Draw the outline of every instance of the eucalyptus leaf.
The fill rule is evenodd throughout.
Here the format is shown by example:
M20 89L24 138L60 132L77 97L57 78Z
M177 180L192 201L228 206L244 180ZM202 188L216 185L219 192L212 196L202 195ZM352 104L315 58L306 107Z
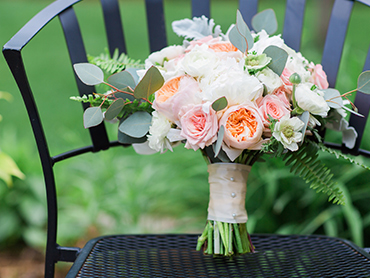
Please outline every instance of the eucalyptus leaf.
M119 72L110 76L107 81L108 81L109 84L113 86L119 90L122 90L128 87L132 88L133 89L135 88L136 84L134 79L130 72L126 71L122 71L120 72Z
M123 144L143 143L146 142L147 138L148 137L144 136L140 138L135 138L128 135L118 130L118 141Z
M304 124L303 128L301 130L302 136L301 145L304 142L305 134L308 124L310 116L309 112L308 111L304 111L301 115L297 116Z
M148 113L143 111L139 111L134 113L122 121L119 126L119 130L129 136L136 138L140 138L146 135L149 130L151 123L152 116Z
M154 66L153 66L148 69L148 70L144 76L141 80L137 85L134 91L134 96L139 99L141 98L145 98L146 99L152 94L158 90L162 87L164 83L164 79L159 70Z
M260 32L261 30L265 30L269 35L274 34L277 30L278 26L276 17L275 12L271 9L267 9L255 15L252 19L252 24L253 28L256 32Z
M227 107L228 103L228 102L226 98L227 97L222 97L216 100L212 103L212 108L216 111L220 111Z
M217 157L219 155L221 148L224 136L224 134L225 130L223 125L222 124L218 132L217 139L214 149L214 157Z
M324 98L326 101L329 107L337 109L342 107L343 105L343 101L340 92L337 90L332 88L328 88L328 89L321 90L324 92Z
M273 70L280 77L285 67L288 57L288 55L286 51L279 47L272 45L270 45L262 52L266 54L266 55L272 59L272 60L268 66L271 70Z
M125 101L121 98L119 98L113 102L107 109L105 115L105 119L109 121L114 119L115 118L119 115L121 111L124 106Z
M103 120L103 115L102 111L100 107L88 107L84 112L83 117L84 127L87 128L88 128L99 125Z
M242 36L247 40L247 49L251 49L253 47L254 43L254 38L253 38L249 28L245 22L239 10L237 10L236 25L237 29Z
M358 78L358 90L363 93L368 94L370 94L370 71L365 71L361 73Z
M80 80L87 85L96 85L101 83L104 82L104 73L98 66L88 63L79 63L73 65L75 71Z
M136 85L139 81L139 77L137 73L137 71L140 69L138 68L126 68L126 71L129 72L132 76L134 80L135 84L135 87Z
M129 99L127 100L134 101L135 99L135 97L133 95L125 93L119 92L117 93L116 93L113 95L117 98L122 98L124 100ZM130 88L126 88L122 91L132 92L132 93L134 92L129 89Z
M231 43L243 53L246 53L248 49L247 42L245 38L239 33L236 26L233 26L229 33L229 39Z

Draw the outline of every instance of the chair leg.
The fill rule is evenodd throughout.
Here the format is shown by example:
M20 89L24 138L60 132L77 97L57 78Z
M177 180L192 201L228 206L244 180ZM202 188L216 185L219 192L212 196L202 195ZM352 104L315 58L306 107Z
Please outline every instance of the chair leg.
M45 258L45 272L44 277L47 278L54 278L55 268L55 262L53 258L53 256L51 256L50 252L46 251Z

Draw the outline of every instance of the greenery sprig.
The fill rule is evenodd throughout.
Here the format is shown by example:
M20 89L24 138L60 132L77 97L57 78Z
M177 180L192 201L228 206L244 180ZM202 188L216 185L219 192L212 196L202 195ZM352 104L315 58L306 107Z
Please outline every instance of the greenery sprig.
M93 64L99 67L109 75L123 71L127 68L131 68L144 69L144 65L141 61L130 58L124 53L119 54L118 48L115 50L112 57L106 48L105 53L103 53L98 56L88 56L88 61Z

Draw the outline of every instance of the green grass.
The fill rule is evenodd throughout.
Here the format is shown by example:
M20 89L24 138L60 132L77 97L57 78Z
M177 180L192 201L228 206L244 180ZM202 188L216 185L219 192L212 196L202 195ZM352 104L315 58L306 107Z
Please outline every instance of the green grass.
M82 237L111 233L173 232L201 232L205 223L208 198L208 188L206 166L199 152L188 151L180 146L171 152L149 156L139 156L130 148L117 148L112 152L104 152L94 155L88 154L57 166L56 171L62 177L58 181L60 217L59 239L61 244L74 242ZM360 245L370 245L370 209L368 202L370 192L367 172L340 160L336 160L327 155L322 155L322 160L331 167L347 197L347 206L338 206L328 203L325 195L317 194L299 179L293 177L279 159L254 165L248 182L247 205L249 216L248 224L250 232L271 233L321 233L348 238ZM0 113L4 118L0 125L0 148L12 156L26 175L25 181L17 180L11 189L0 183L0 223L8 223L0 227L0 245L22 239L32 245L43 245L46 219L43 181L36 149L27 117L20 95L3 58L0 57L0 90L13 94L13 102L0 101ZM71 145L77 147L89 141L88 135L82 124L82 110L78 103L70 101L69 97L77 93L59 22L55 21L46 27L24 50L26 68L30 75L31 86L38 94L36 100L44 118L47 138L51 140L50 148L52 155L68 149ZM337 86L342 92L356 88L356 79L361 70L370 39L359 32L369 34L368 13L357 4L349 29L350 42L346 43L344 64L341 68ZM129 54L132 58L144 60L149 53L149 48L146 42L146 25L143 1L122 1L122 15ZM0 1L0 41L2 45L37 12L52 1L37 1L15 0L11 1ZM98 55L106 48L101 14L98 1L85 1L76 6L76 13L81 19L81 27L89 54ZM320 63L322 46L322 22L317 20L313 12L320 1L309 1L308 6L302 43L302 51L305 56L316 63ZM236 1L217 1L212 13L216 23L226 32L229 25L235 21ZM166 1L167 22L190 16L190 1ZM260 9L272 7L277 13L280 31L282 30L284 12L281 1L262 1ZM178 44L182 41L173 34L168 23L168 44ZM108 130L114 139L116 126L110 125ZM90 178L94 181L93 186L89 182ZM368 166L370 161L364 160Z

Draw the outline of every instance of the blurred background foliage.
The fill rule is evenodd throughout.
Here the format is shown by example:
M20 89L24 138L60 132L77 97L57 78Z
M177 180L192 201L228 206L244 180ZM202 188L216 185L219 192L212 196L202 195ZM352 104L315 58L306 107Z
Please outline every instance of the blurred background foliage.
M56 166L59 201L59 243L83 245L89 237L101 234L130 233L154 233L201 232L206 220L208 200L207 168L200 153L178 146L174 152L149 156L139 156L130 148L116 148L112 151L84 155ZM329 204L325 195L317 194L299 179L291 175L278 158L254 165L248 181L247 204L249 231L253 233L307 234L316 233L346 238L361 246L370 246L370 173L324 153L320 158L330 167L346 196L346 206ZM0 113L3 117L0 127L0 148L12 157L27 178L23 179L14 178L12 188L0 182L0 249L21 243L39 248L45 245L46 204L40 163L26 112L18 90L2 55L0 61L0 90L12 93L12 102L0 102ZM83 129L81 106L68 98L78 94L59 22L54 20L23 50L26 67L30 77L31 87L37 94L36 100L45 121L45 128L52 156L67 150L72 146L79 147L89 140L87 131ZM361 4L355 4L355 10L351 20L344 52L344 57L336 87L343 92L355 89L358 75L362 69L370 39L369 11L363 8ZM328 15L333 1L308 0L301 51L309 60L320 63ZM149 53L147 39L145 13L143 0L121 0L121 10L128 51L132 58L144 60ZM52 1L42 0L0 0L0 41L2 46L34 15ZM102 14L97 0L86 0L76 6L88 54L98 56L106 47L105 36L102 24ZM190 1L165 0L168 39L170 44L180 44L182 40L173 35L170 24L174 19L190 18ZM211 10L212 16L225 32L234 21L237 4L236 0L215 0ZM279 25L278 33L282 32L285 1L261 0L259 9L273 8L277 14ZM113 140L116 135L116 126L107 125ZM329 133L330 140L339 142L341 138ZM370 166L370 160L359 157L359 161ZM362 147L369 148L370 141L365 139Z

